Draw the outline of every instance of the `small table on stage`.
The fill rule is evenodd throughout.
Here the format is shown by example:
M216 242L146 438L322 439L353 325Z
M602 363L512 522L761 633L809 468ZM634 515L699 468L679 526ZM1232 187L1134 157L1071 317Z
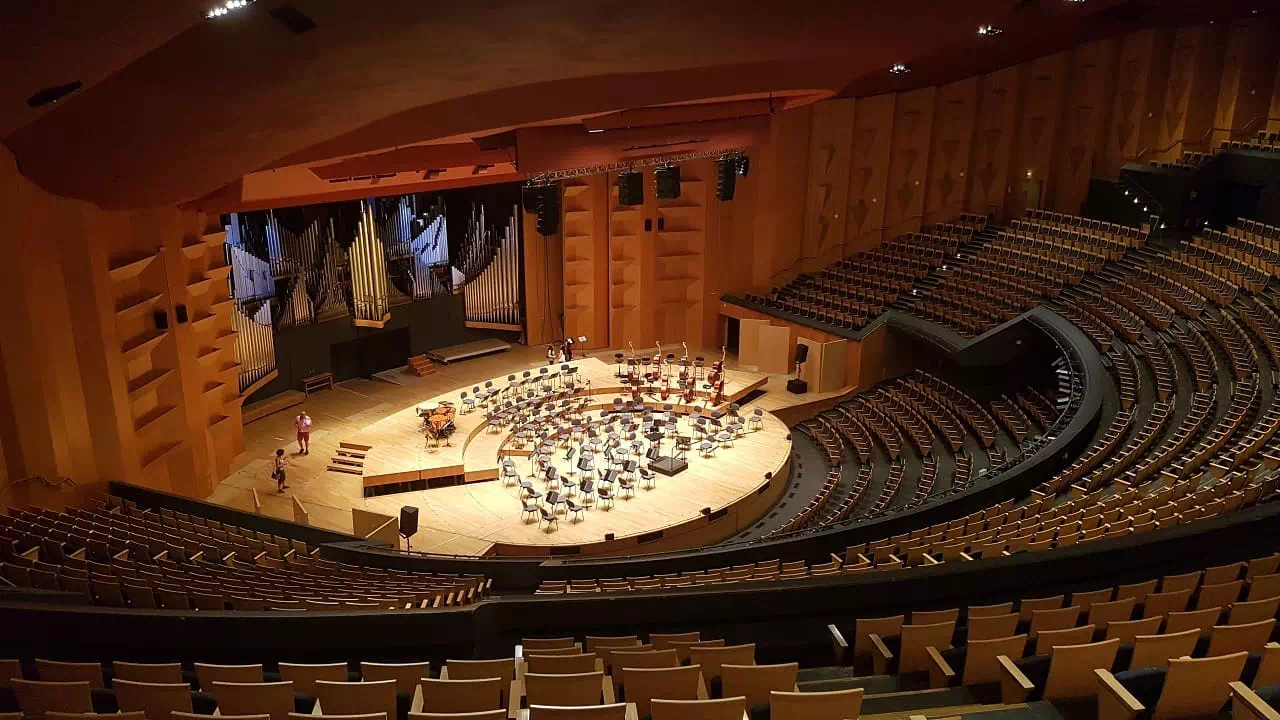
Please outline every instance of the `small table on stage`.
M310 394L321 389L333 389L334 385L332 374L327 372L306 377L302 380L304 395L309 397Z

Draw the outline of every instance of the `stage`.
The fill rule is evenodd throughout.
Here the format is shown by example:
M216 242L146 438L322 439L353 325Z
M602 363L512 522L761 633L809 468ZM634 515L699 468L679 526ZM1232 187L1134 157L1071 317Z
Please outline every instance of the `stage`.
M516 346L506 353L468 360L422 378L401 372L388 379L348 381L308 399L305 406L316 422L310 456L297 455L291 427L296 407L245 426L250 451L240 457L230 477L217 487L209 500L278 517L292 517L296 507L305 509L311 524L351 533L353 508L397 517L403 504L419 507L419 531L411 541L413 550L464 555L628 554L650 552L715 543L745 528L772 507L787 485L791 443L786 425L767 410L820 399L816 395L798 399L781 390L786 378L731 368L726 373L726 401L720 409L758 389L767 392L742 408L743 418L764 407L760 429L749 428L729 446L718 448L710 459L695 450L687 453L688 469L672 478L657 474L655 488L637 482L634 497L618 497L612 507L588 509L577 520L560 505L554 530L523 516L519 488L498 478L502 452L511 456L522 479L531 480L532 457L506 446L512 435L487 429L483 410L455 416L457 428L448 447L427 447L416 408L447 399L461 406L461 393L492 379L495 387L506 386L509 373L538 372L541 349ZM600 357L575 360L581 389L589 379L592 406L609 406L622 388L609 352ZM365 488L409 480L451 482L458 475L465 483L365 498ZM284 446L290 459L288 494L276 496L269 476L270 452ZM367 446L359 473L329 471L343 443ZM552 461L561 474L569 469L564 446L558 445ZM540 477L531 481L540 493L551 489ZM679 421L680 434L691 434L690 420ZM645 397L646 403L660 407L664 402ZM670 453L671 441L663 440L664 455Z

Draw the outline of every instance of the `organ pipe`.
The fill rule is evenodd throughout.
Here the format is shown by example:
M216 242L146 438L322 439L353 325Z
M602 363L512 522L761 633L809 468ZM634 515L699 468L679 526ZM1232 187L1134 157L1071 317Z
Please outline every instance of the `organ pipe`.
M465 254L460 262L464 276L469 269L479 273L468 277L463 289L466 322L511 326L515 330L523 327L523 305L520 298L520 280L521 258L519 230L519 207L513 207L504 227L491 229L485 219L484 207L480 206L473 214L468 236L472 241L464 248Z

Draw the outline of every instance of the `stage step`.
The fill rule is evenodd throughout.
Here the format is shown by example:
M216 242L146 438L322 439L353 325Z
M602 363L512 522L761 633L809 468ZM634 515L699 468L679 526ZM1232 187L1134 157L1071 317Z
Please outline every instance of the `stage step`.
M366 452L362 451L342 448L338 448L337 455L351 458L362 459L366 457Z
M346 441L340 441L339 448L347 450L353 450L362 452L366 452L372 448L372 446Z
M425 355L419 355L408 358L407 363L407 373L421 377L435 373L437 370L432 361Z
M330 471L356 475L363 475L363 467L356 467L341 465L330 465L326 468Z
M358 459L340 456L336 456L331 459L331 463L333 464L356 467L363 467L363 463L362 459Z

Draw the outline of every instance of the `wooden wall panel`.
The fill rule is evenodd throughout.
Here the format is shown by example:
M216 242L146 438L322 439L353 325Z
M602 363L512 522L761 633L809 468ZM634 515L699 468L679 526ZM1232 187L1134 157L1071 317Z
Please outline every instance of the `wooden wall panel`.
M1269 132L1280 132L1280 65L1275 69L1275 79L1272 86L1270 110L1269 109L1267 124Z
M1017 132L1016 125L1019 114L1019 98L1028 67L1016 66L986 75L982 80L978 119L970 171L972 179L967 210L979 214L998 213L1004 207L1010 184L1010 167Z
M1053 190L1053 171L1061 143L1062 115L1070 65L1068 53L1064 52L1030 61L1025 78L1017 140L1009 183L1013 190L1006 195L1005 215L1009 217L1022 216L1031 201L1037 207L1048 207ZM1028 198L1028 187L1037 182L1039 186L1039 198Z
M1098 168L1098 175L1113 177L1117 175L1122 165L1150 143L1143 141L1154 140L1143 127L1151 127L1149 120L1155 118L1155 110L1148 107L1159 108L1163 101L1163 93L1167 79L1169 50L1172 46L1172 33L1167 31L1145 30L1125 35L1116 71L1116 90L1114 94L1105 153Z
M858 100L853 130L852 159L847 215L845 254L852 254L876 247L883 241L889 160L893 139L894 110L897 96L892 93Z
M632 342L641 348L653 343L653 288L645 282L645 277L652 278L653 266L653 228L645 229L644 222L652 211L654 182L651 170L644 173L644 205L624 206L619 201L618 174L608 174L609 207L608 256L609 278L608 283L609 295L608 306L609 347L625 347L627 342Z
M748 153L751 169L747 176L737 178L734 199L726 201L717 200L713 191L710 195L708 210L706 259L707 285L704 289L708 300L704 305L704 336L702 342L703 347L719 347L725 339L725 324L718 310L718 299L723 294L741 295L753 289L752 268L759 241L756 231L757 193L760 176L760 150L752 148Z
M1275 41L1280 35L1280 23L1253 18L1234 24L1228 31L1217 105L1215 111L1211 147L1217 147L1228 139L1242 139L1266 128L1266 118L1271 102L1271 93L1276 77L1277 62L1280 58L1280 44Z
M1096 158L1104 149L1115 84L1115 68L1122 46L1122 39L1114 38L1088 44L1076 49L1071 56L1070 78L1062 111L1062 137L1053 174L1053 188L1049 196L1053 210L1066 213L1079 213L1085 201Z
M524 247L525 288L524 295L526 318L526 342L532 345L548 343L565 337L562 319L564 312L564 265L562 232L565 223L562 215L561 231L545 237L537 232L536 213L524 211L522 219Z
M802 252L805 257L812 257L824 265L840 258L843 252L847 219L846 209L848 198L855 112L855 101L850 99L822 101L814 106L809 147L808 179L806 193L806 209Z
M706 255L709 200L715 195L715 170L711 160L681 162L681 191L679 199L655 199L655 266L652 287L654 291L655 338L670 343L687 342L697 347L703 337L703 318L704 289L707 280Z
M1158 146L1156 151L1143 158L1171 161L1181 156L1185 149L1198 149L1206 146L1217 103L1218 88L1223 78L1223 59L1228 30L1220 24L1177 29L1169 61L1168 81L1159 125Z
M588 340L583 350L610 346L609 327L609 214L610 192L607 175L600 175L575 179L565 182L562 209L564 334L571 337L587 336Z
M929 157L938 87L929 87L901 94L895 105L885 211L885 238L892 238L904 233L919 231L922 225L928 175Z
M932 128L925 210L925 224L947 221L958 216L965 208L971 176L968 172L976 124L978 97L980 78L974 77L941 87L935 105L935 117Z
M752 286L763 291L786 282L800 273L822 267L818 263L806 260L802 251L804 224L809 138L811 132L813 105L776 114L771 120L770 141L760 152L750 172L759 175L756 195L755 248L752 269Z

